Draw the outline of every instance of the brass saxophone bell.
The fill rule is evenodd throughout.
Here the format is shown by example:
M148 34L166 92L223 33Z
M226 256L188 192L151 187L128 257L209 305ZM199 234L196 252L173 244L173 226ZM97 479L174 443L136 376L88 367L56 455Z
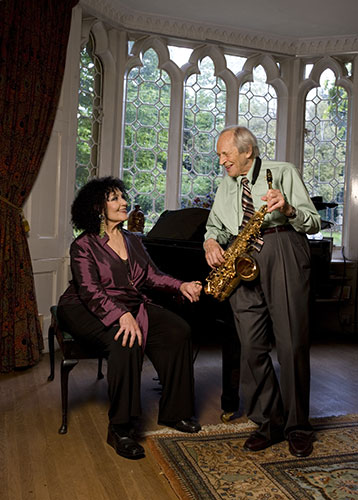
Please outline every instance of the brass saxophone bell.
M239 277L244 281L252 281L258 276L259 272L259 268L257 263L255 259L248 254L244 253L237 257L235 264L236 272Z

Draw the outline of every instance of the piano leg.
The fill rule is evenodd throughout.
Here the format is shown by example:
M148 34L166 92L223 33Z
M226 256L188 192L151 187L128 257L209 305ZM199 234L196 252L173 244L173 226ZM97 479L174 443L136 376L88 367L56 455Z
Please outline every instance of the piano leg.
M224 326L222 337L222 384L221 407L223 411L221 419L225 424L234 417L236 412L239 410L239 395L240 373L240 357L241 351L239 339L235 328L227 325Z

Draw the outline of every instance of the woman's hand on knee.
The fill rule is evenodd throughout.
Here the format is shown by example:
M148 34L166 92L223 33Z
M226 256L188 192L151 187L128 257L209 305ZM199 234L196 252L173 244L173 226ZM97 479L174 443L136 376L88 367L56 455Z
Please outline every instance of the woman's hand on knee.
M142 345L142 333L135 319L131 313L127 312L122 315L119 320L120 327L115 336L114 339L116 342L122 334L122 346L126 346L129 338L129 347L131 348L134 344L136 337L140 346Z

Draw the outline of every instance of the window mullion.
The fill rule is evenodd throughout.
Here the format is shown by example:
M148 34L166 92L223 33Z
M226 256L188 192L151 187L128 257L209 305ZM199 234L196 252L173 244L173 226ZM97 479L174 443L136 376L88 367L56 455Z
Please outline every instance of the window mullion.
M183 91L184 87L183 82L183 77L180 80L172 81L172 86L170 112L169 134L168 149L168 155L166 187L165 208L171 210L179 209L180 178L181 174L182 148L183 113Z

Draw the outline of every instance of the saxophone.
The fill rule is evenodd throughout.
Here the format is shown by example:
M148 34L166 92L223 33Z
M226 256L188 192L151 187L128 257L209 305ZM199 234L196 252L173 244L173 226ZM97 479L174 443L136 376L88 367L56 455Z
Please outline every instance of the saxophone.
M259 275L259 268L256 261L251 255L253 249L252 245L260 235L260 230L268 207L264 204L259 210L255 212L237 236L231 245L224 251L224 262L216 268L212 269L207 278L204 288L205 293L213 296L220 301L226 300L239 284L241 280L246 281L252 281ZM266 179L270 190L272 187L272 176L271 171L267 169Z

